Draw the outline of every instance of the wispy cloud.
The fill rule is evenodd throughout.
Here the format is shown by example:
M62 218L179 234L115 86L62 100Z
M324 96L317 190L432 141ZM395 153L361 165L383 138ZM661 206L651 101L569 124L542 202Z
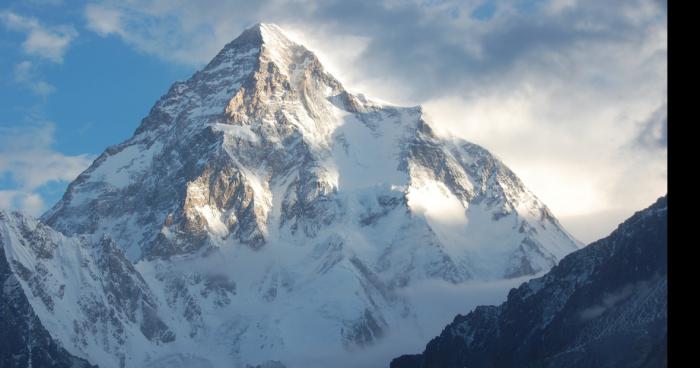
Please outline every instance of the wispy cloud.
M0 209L18 209L28 214L35 216L40 215L46 206L42 197L35 193L16 190L0 190Z
M586 321L600 317L607 311L623 303L625 300L634 295L642 295L649 290L656 280L658 280L659 274L651 275L651 279L627 284L620 288L611 292L604 293L599 302L582 309L579 313L579 317L582 321Z
M55 63L62 63L66 50L78 34L74 27L69 25L49 26L43 25L37 18L23 16L10 11L0 12L0 21L7 29L26 34L26 37L22 44L22 48L25 53L36 56Z
M193 23L189 23L182 9L178 9L179 6L184 6L198 14L206 8L210 11L216 11L209 6L221 7L225 4L189 3L150 1L136 5L132 3L116 2L95 3L85 6L85 16L87 28L104 37L112 35L118 37L139 51L156 55L163 59L187 65L198 65L207 61L223 45L218 42L227 38L231 38L235 35L231 33L226 37L216 37L212 40L210 31L216 31L207 24L200 23L201 19L194 13ZM237 12L229 12L230 20L228 26L238 31L240 23L235 21ZM246 5L237 4L243 9ZM197 29L188 29L192 27Z
M662 150L666 149L668 142L668 122L667 103L665 102L650 114L648 118L644 120L639 124L641 129L637 138L637 148L649 150Z
M85 9L85 15L88 28L102 36L106 36L112 34L116 34L128 39L129 35L123 27L122 19L124 15L120 10L113 8L96 4L88 4Z
M25 60L17 64L14 69L14 78L16 82L26 87L37 95L44 98L55 91L55 87L47 82L41 79L35 69L35 65L30 61Z
M44 202L40 193L42 187L56 182L64 183L74 180L91 162L92 158L88 155L65 155L53 149L54 123L46 123L25 127L6 128L0 127L0 178L6 178L12 185L2 185L7 188L0 190L0 207L9 208L18 208L34 215L38 214L44 209Z

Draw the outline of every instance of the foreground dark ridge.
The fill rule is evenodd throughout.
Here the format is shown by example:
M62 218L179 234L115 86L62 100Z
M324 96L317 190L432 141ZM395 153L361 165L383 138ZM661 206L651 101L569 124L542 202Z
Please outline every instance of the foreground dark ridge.
M662 197L650 207L637 213L618 227L611 235L567 256L545 276L530 281L511 291L506 302L499 306L480 306L466 316L458 315L439 336L430 341L422 354L402 356L391 361L391 368L508 367L667 367L667 197Z

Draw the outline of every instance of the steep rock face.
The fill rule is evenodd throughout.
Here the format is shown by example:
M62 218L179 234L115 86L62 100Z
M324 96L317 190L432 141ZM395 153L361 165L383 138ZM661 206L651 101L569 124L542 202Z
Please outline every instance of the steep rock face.
M17 213L7 213L0 211L0 239L3 249L3 261L8 264L7 272L13 272L6 282L14 284L12 303L19 303L23 298L29 302L37 318L29 319L44 327L67 349L79 357L99 358L99 363L108 366L123 366L128 363L127 351L140 340L157 344L173 341L175 337L158 315L158 302L131 262L124 257L122 252L107 236L92 244L87 238L68 238L44 225Z
M109 291L100 284L85 286L84 294L96 287L93 308L111 312L115 300L117 321L105 320L105 328L68 330L62 324L44 324L72 352L105 366L246 366L286 364L309 367L304 355L311 347L333 354L367 348L388 337L395 326L413 326L420 332L420 318L402 291L422 281L459 282L511 278L544 272L579 245L561 227L549 211L502 162L481 147L459 139L436 136L420 107L399 107L347 92L310 51L289 39L278 26L261 24L248 29L187 81L175 83L153 108L129 140L109 148L71 184L62 199L40 219L64 234L75 249L94 249L88 244L104 244L116 262L94 250L82 262L128 277L126 284L115 275L114 283L131 285L128 292ZM30 301L37 310L45 307L40 293ZM33 261L18 260L32 271ZM12 242L11 249L24 247L21 242ZM28 259L40 257L37 250Z
M59 368L87 368L92 367L88 362L72 355L53 339L43 326L35 313L24 292L17 277L8 264L3 246L4 238L0 235L0 285L2 285L2 291L0 295L0 339L0 367L7 368L36 367ZM0 217L5 216L0 211Z
M650 207L637 213L618 227L611 235L567 256L545 276L530 281L511 291L506 302L498 307L492 306L479 307L464 317L460 315L437 337L430 342L422 354L403 356L392 361L391 368L449 367L666 367L667 320L667 198L663 197Z

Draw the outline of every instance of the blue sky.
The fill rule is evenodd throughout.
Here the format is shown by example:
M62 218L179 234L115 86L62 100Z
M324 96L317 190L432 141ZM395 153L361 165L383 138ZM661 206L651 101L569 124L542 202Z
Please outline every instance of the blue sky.
M423 104L438 129L481 144L503 159L580 239L587 241L604 234L635 210L643 208L666 191L666 132L667 10L665 1L491 0L276 1L170 0L112 1L25 0L3 2L0 6L0 183L0 208L19 208L37 216L59 199L67 184L107 147L127 139L161 94L175 81L187 78L244 29L259 21L276 23L318 54L325 66L351 89L401 104Z
M54 5L28 2L15 2L2 9L4 21L0 28L0 105L4 115L0 118L0 142L5 147L0 149L0 155L7 157L9 147L19 142L24 150L35 151L42 156L54 154L64 155L67 160L74 158L75 165L67 165L68 176L40 172L29 174L6 168L0 177L0 191L18 193L12 198L5 197L4 207L18 207L37 214L60 198L69 180L107 147L127 139L160 95L176 80L186 78L195 70L195 66L168 62L132 48L115 37L103 37L87 29L83 10L58 3ZM44 51L29 49L25 45L32 32L44 32L69 36L70 42L56 51ZM8 17L17 17L28 26L12 26ZM38 193L42 201L34 202L24 194ZM33 156L29 154L23 165L32 165ZM27 179L27 175L40 176L35 179ZM63 166L54 161L55 166Z

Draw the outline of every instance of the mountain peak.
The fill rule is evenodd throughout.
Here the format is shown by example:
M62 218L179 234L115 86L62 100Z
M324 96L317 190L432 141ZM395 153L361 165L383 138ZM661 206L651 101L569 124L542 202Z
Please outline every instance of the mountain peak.
M164 359L179 346L213 347L200 358L214 361L210 366L230 366L232 350L244 364L258 364L265 359L283 360L316 345L328 350L369 346L414 315L400 291L429 280L456 283L472 279L489 280L531 275L547 270L577 246L544 206L503 163L479 146L457 139L446 140L433 134L420 109L378 103L346 91L309 50L289 39L277 25L257 24L228 44L206 67L185 81L176 83L159 99L132 138L108 149L70 185L62 200L41 218L44 222L64 234L98 239L106 232L123 251L125 258L137 263L144 280L167 311L179 344L150 344L148 349L136 349ZM85 356L95 357L112 350L96 337ZM313 320L318 333L307 339L294 334Z
M213 116L226 120L240 121L242 107L269 110L266 106L271 99L279 99L284 95L287 104L303 104L310 108L309 101L343 94L345 100L344 88L333 76L326 72L318 58L305 47L291 40L279 26L267 23L259 23L247 29L239 36L229 43L201 70L195 73L190 79L173 84L167 94L163 95L136 131L136 135L153 130L170 129L172 123L183 122L183 130L198 129L200 122L215 120Z
M272 23L258 23L246 29L237 37L227 45L224 48L224 50L231 45L236 45L243 42L252 44L261 47L264 45L269 48L282 47L288 47L293 45L300 46L292 41L281 27Z
M249 54L257 52L257 55L261 62L259 67L264 67L266 63L271 62L275 64L283 73L288 74L290 67L304 63L305 60L311 59L318 64L318 61L313 53L301 45L291 39L282 28L275 24L269 23L258 23L253 26L245 30L236 38L224 47L221 51L204 70L216 68L223 62L233 59L237 59L242 54Z
M272 43L276 41L284 40L289 41L289 37L286 33L281 27L276 24L272 23L258 23L251 28L256 29L261 33L264 42L268 43Z
M277 238L281 228L294 234L301 229L312 238L326 226L318 220L326 210L331 217L352 217L343 192L353 197L385 195L404 199L412 218L427 218L436 244L450 243L445 252L457 259L469 256L453 277L463 279L472 274L513 277L549 268L561 256L576 248L575 243L559 226L543 206L505 166L480 147L464 142L445 142L433 134L419 109L385 105L348 93L336 79L326 71L312 52L289 39L279 26L261 22L249 28L222 49L208 65L185 82L176 82L154 107L130 140L108 149L69 188L62 201L44 215L43 219L66 233L117 233L130 259L186 253L235 241L257 248ZM507 234L513 230L500 218L511 217L518 231L485 261L476 263L473 250L452 241L474 230L468 227L457 231L442 224L441 214L431 212L432 200L439 200L467 225L467 216L490 218ZM112 204L124 210L124 217L112 224L113 215L104 204L123 195L137 201L158 202L159 208L142 208L138 232L131 231L126 206L120 200ZM154 197L137 199L136 187L148 187ZM106 218L83 218L84 207L96 210ZM227 186L219 193L206 193L219 185ZM489 270L478 264L499 263ZM552 236L538 235L551 230Z
M267 33L276 33L286 38L285 31L281 27L274 23L259 22L244 30L241 35L245 34L248 32L252 32L260 34Z

